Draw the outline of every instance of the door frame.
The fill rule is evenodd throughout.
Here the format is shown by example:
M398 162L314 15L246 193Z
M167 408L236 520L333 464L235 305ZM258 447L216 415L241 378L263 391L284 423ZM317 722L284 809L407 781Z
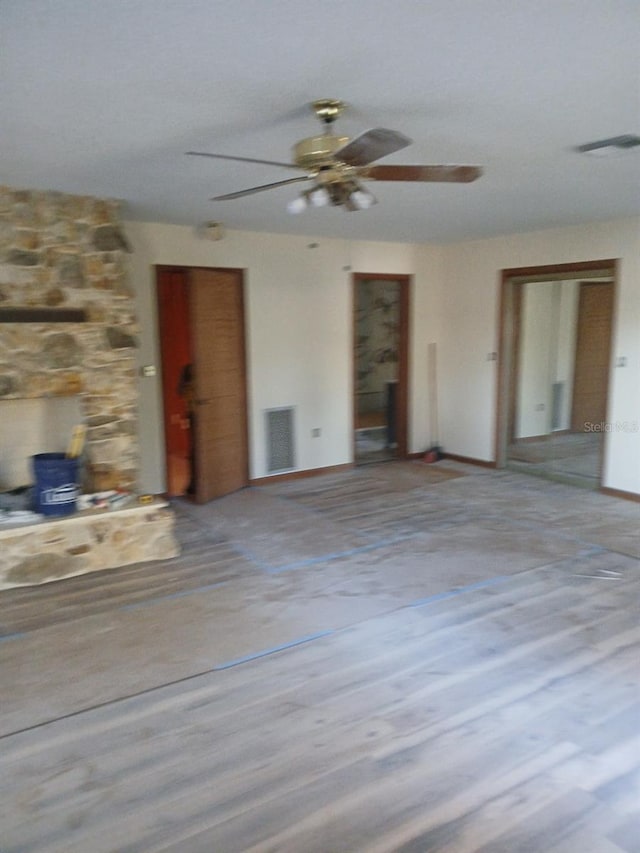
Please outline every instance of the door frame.
M618 299L618 272L619 262L616 258L591 261L504 269L501 272L498 311L498 336L494 447L495 468L505 468L507 463L507 447L513 432L514 424L522 298L522 284L528 282L538 282L566 279L586 279L606 276L611 279L613 294L612 330L610 349L610 365L612 358ZM607 411L609 410L611 398L611 382L607 382ZM607 452L606 439L603 446L601 473L604 468L604 459Z
M242 392L244 407L244 422L243 427L245 451L244 478L244 486L249 486L250 456L249 420L248 374L247 365L247 327L246 304L246 272L244 268L226 267L217 266L156 264L154 268L154 280L156 315L156 329L160 364L163 364L162 338L160 329L158 277L161 272L182 273L185 277L188 292L189 284L189 274L191 270L200 269L215 272L235 273L239 276L243 347L241 368L242 378ZM163 439L165 462L165 477L167 477L169 463L166 430L166 419L167 415L164 394L164 373L160 377L161 403L163 415ZM190 356L193 360L191 322L187 330Z
M352 277L352 427L352 461L356 463L356 443L355 428L357 412L357 363L356 352L357 330L357 294L358 282L366 280L391 281L398 283L399 287L398 371L398 382L396 394L397 420L396 426L397 450L396 459L408 459L408 412L409 396L408 391L409 369L410 292L412 284L412 276L407 274L375 273L353 272Z

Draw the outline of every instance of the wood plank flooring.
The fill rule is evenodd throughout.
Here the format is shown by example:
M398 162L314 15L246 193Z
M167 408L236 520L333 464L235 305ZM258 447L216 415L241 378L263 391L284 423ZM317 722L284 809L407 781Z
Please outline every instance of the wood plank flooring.
M36 671L19 655L30 637L63 637L65 631L82 634L89 663L107 635L91 632L130 604L165 621L140 619L140 641L152 653L169 621L188 612L205 619L207 610L178 610L179 602L214 599L222 580L239 626L243 607L254 619L253 654L198 673L185 657L181 678L126 693L116 668L82 674L112 684L108 700L46 716L53 681L31 691L25 722L38 702L42 723L15 725L0 739L0 852L10 853L218 853L282 851L289 853L423 853L640 853L640 524L638 505L516 475L472 470L464 466L388 463L380 467L256 489L256 500L240 498L203 507L177 505L184 553L177 561L132 567L0 595L0 619L5 631L2 689L6 698ZM368 616L342 620L297 644L265 647L265 620L274 581L306 591L309 619L330 587L304 585L328 577L361 607L378 592L366 582L372 570L377 584L396 581L409 595L380 599ZM55 669L60 691L70 690L75 676L60 659ZM290 600L281 598L283 613L269 629L285 630ZM469 560L481 566L481 576L467 575ZM309 534L320 529L314 558ZM334 529L341 551L325 538Z

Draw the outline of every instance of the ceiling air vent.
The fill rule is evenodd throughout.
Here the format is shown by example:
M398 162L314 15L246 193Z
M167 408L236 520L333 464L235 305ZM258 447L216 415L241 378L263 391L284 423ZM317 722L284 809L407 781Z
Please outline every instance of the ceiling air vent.
M602 157L611 156L634 148L640 145L640 136L629 134L619 136L592 142L577 146L575 150L580 153Z

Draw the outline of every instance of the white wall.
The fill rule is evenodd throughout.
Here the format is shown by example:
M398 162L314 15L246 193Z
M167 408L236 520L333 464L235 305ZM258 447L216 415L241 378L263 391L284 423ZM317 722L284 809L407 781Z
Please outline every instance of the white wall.
M605 448L604 486L640 493L640 433L632 431L640 420L640 219L617 221L441 246L389 243L373 243L230 231L220 243L203 240L187 227L145 223L127 223L127 233L134 249L130 266L142 325L140 364L158 364L153 264L233 267L246 269L251 477L266 475L262 410L283 405L295 405L298 419L297 467L304 470L352 461L352 315L351 272L411 274L414 278L411 298L409 451L420 452L430 445L426 355L430 341L438 346L439 440L446 451L490 462L494 458L496 363L487 357L498 349L498 298L501 269L615 258L620 259L613 357L626 357L626 367L612 368L609 421L620 428L608 433ZM142 488L156 492L165 488L160 379L140 379ZM321 427L321 438L311 438L312 428Z
M551 379L555 325L550 322L554 305L556 282L525 283L522 301L519 364L519 379L517 387L517 396L515 438L522 438L545 435L549 430L549 421L551 397Z
M440 315L441 357L440 407L442 442L446 451L483 460L493 460L497 385L496 363L487 360L487 354L498 349L498 303L500 274L502 269L620 258L616 312L613 339L613 364L610 379L610 408L606 419L612 426L606 440L603 483L606 487L640 493L640 434L637 430L640 419L640 218L621 220L449 245L444 248L443 286ZM616 358L626 357L626 367L615 367Z
M578 312L579 281L573 280L557 281L529 282L523 285L523 297L521 313L521 325L515 437L520 438L545 435L556 429L561 430L570 429L570 423ZM553 426L553 385L558 382L563 383L563 393L557 426Z
M570 429L573 393L578 316L579 284L578 280L567 280L556 283L560 290L558 313L558 335L556 355L555 374L552 381L564 383L564 390L558 428L563 430Z
M222 242L208 242L188 227L132 222L125 226L132 246L131 271L142 329L139 364L160 364L156 331L157 321L153 264L244 268L245 272L248 358L250 477L266 476L263 409L293 405L296 410L296 467L302 470L342 464L352 461L352 305L351 272L413 274L410 386L409 450L423 450L428 444L425 383L426 332L432 327L441 271L441 252L437 249L401 244L351 243L341 240L230 231ZM159 493L165 486L160 377L140 379L140 407L141 489ZM319 439L310 435L314 428L322 430Z

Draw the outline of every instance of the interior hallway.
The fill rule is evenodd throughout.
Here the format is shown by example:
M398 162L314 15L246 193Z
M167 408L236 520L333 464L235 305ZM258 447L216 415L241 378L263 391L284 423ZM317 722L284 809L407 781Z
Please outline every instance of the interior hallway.
M0 718L1 853L281 851L394 851L604 853L639 851L640 817L639 651L640 505L510 472L493 472L452 463L392 462L336 474L248 489L205 506L175 501L182 555L173 561L142 564L1 594L2 704Z

